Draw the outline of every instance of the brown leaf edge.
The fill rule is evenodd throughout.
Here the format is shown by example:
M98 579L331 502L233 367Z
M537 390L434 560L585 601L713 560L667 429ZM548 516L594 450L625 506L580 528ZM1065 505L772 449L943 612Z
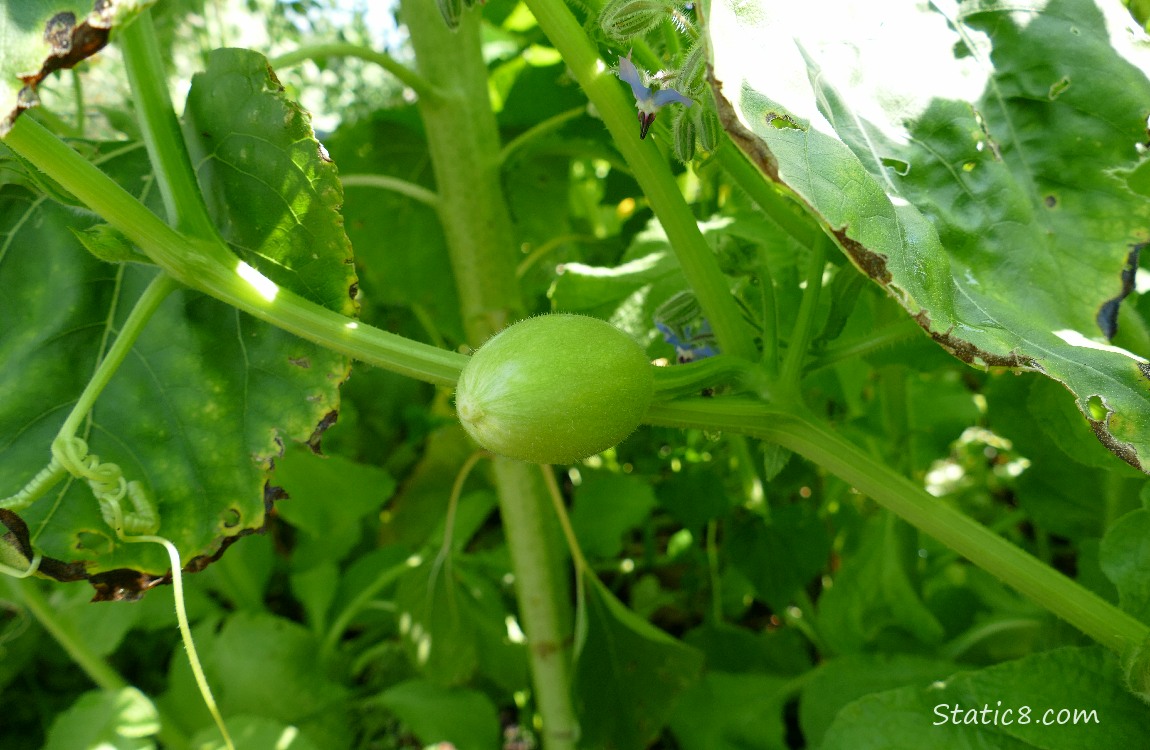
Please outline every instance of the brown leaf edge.
M812 215L817 215L813 208L780 178L777 159L764 142L742 124L734 107L723 93L723 83L715 77L713 67L708 63L707 77L713 93L722 126L732 141L765 177L786 190L787 194L806 207ZM1013 351L1006 354L988 352L948 331L933 330L928 312L924 310L908 310L913 320L938 344L952 355L969 365L980 367L998 367L1027 370L1042 373L1046 372L1039 362L1029 357ZM847 226L839 228L830 227L844 253L860 271L883 288L901 303L903 298L890 289L891 274L887 269L887 257L868 248L847 236ZM1110 432L1106 422L1092 419L1089 414L1084 414L1094 434L1107 449L1137 470L1147 472L1132 446L1118 441ZM1150 368L1142 367L1142 374L1150 380Z
M17 107L0 119L0 138L5 137L23 111L38 105L40 101L35 89L43 79L58 70L72 68L78 63L92 56L107 44L112 26L114 15L114 0L94 0L93 9L86 19L78 23L75 14L71 12L58 13L46 22L44 32L44 39L51 47L50 53L37 72L19 76L24 85L17 95Z
M127 568L115 569L89 575L84 561L67 562L49 557L42 557L35 574L63 583L88 581L96 591L92 602L111 601L137 601L149 590L157 586L171 584L172 578L171 572L158 576ZM265 515L264 524L259 528L245 529L236 534L222 538L215 552L196 556L185 563L181 569L186 573L198 573L220 559L229 547L243 537L254 534L263 534L271 531L276 503L289 497L286 490L266 482L263 490ZM30 565L35 555L27 525L18 513L0 507L0 522L8 531L0 537L0 542L20 552ZM318 454L321 435L338 419L338 410L332 410L323 417L309 438L304 444ZM274 459L269 462L269 470L274 468Z

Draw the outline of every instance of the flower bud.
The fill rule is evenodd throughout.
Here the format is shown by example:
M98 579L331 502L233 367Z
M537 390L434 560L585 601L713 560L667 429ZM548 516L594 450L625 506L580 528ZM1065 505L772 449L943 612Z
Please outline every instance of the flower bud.
M599 23L605 34L615 42L627 42L650 31L668 16L672 6L665 0L609 0L600 11Z

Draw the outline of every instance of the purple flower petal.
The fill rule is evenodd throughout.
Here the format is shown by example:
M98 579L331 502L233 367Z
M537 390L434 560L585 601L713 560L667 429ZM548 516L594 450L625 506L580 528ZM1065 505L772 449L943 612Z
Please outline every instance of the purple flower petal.
M619 78L630 85L633 95L637 102L647 99L651 94L650 89L643 84L640 74L628 56L619 58L619 69L618 74Z
M693 100L674 89L667 88L659 90L654 93L652 101L656 106L661 107L672 102L676 102L688 107L694 104Z

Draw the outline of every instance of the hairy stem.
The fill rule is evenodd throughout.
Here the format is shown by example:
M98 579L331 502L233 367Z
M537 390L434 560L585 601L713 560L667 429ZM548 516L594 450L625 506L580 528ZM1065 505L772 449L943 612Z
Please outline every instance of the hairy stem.
M402 0L401 11L409 29L420 72L445 93L441 99L419 101L434 167L439 207L468 338L475 347L524 312L516 274L517 253L510 215L501 185L499 135L489 99L487 73L482 55L478 13L466 13L454 33L446 28L435 5L424 0ZM579 731L571 695L571 648L572 618L557 528L535 466L497 457L493 462L502 520L511 559L519 611L528 644L537 709L542 719L547 750L573 750Z
M563 546L558 541L556 517L547 506L547 493L541 484L538 466L498 457L493 462L499 490L502 522L515 576L516 597L527 634L537 703L543 719L544 747L548 750L573 750L580 732L571 697L571 679L572 619L569 603L556 595L566 590L563 561L557 551ZM530 500L515 502L514 497Z
M254 274L254 270L241 263L221 241L183 235L167 225L119 185L29 117L21 117L7 136L5 143L57 182L128 237L157 265L181 283L315 343L385 369L439 385L453 386L466 360L464 355L430 346L361 323L317 305Z
M692 212L682 195L666 161L653 143L639 138L635 106L626 87L600 58L578 22L562 0L527 0L527 5L604 121L660 222L675 252L681 267L717 337L723 352L750 360L758 360L758 354L751 332L731 294L727 280L720 271L717 260L703 237Z

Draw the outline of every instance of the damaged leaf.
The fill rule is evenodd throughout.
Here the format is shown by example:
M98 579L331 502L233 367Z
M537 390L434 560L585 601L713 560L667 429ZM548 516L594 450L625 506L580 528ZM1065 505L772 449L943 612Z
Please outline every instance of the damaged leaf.
M1120 458L1145 471L1150 464L1150 350L1133 351L1110 344L1121 299L1129 290L1131 256L1148 238L1150 204L1132 182L1141 171L1150 97L1150 53L1131 42L1144 37L1120 7L1097 8L1091 0L1061 0L993 6L982 3L933 3L884 14L825 2L781 4L716 0L708 24L714 66L712 82L725 128L769 180L782 184L829 226L856 266L890 293L939 344L970 365L1011 367L1043 373L1068 387L1097 437ZM1138 314L1127 305L1120 314Z
M189 569L204 567L234 538L264 525L266 507L280 494L274 486L273 463L291 441L318 445L321 428L334 422L339 409L339 387L349 372L348 360L198 293L180 289L165 300L97 402L81 436L100 459L120 465L129 481L140 481L159 508L160 533L177 544ZM244 261L278 284L344 314L355 314L355 275L339 209L343 197L334 171L299 107L285 99L260 54L226 49L213 55L207 71L195 77L186 116L194 126L201 187L210 197L220 231ZM49 201L18 180L0 187L0 219L9 230L0 242L0 380L0 499L18 492L48 460L48 447L140 293L157 271L151 265L103 263L86 250L74 233L92 227L92 217ZM67 481L18 514L30 533L31 547L44 554L41 572L64 571L74 580L77 567L91 577L100 598L133 598L168 572L169 561L158 545L122 544L104 521L87 485ZM107 143L101 167L135 195L156 199L144 151ZM29 551L13 530L22 555ZM253 180L255 173L276 179Z
M94 54L105 46L112 28L128 21L141 10L153 4L154 0L21 0L4 4L0 21L0 106L0 139L5 136L21 112L37 104L36 88L43 79L57 70L70 68Z

